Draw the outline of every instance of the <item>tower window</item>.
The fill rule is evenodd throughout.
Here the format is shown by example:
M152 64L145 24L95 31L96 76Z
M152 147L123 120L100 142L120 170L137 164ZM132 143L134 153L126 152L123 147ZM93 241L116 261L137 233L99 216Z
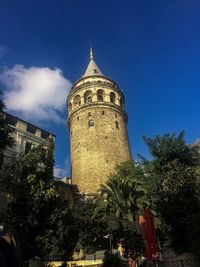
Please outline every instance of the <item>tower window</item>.
M94 69L94 73L97 73L97 69Z
M77 117L77 121L79 121L79 117Z
M118 121L115 121L115 125L117 129L119 129L119 125Z
M81 105L81 102L80 95L76 95L74 98L73 104L74 102L74 107L76 108Z
M87 103L92 103L92 97L90 95L87 99Z
M111 103L115 103L116 96L114 92L111 92L110 95L110 101Z
M124 106L124 103L122 98L119 99L120 103L120 106Z
M72 111L72 103L70 101L68 108L69 108L69 112Z
M94 121L93 120L89 120L88 123L89 128L90 127L94 127Z
M91 90L87 90L84 94L84 102L85 104L93 102L92 101L92 91Z
M102 115L105 115L105 111L102 111Z
M101 102L105 101L104 100L105 93L104 90L100 89L97 91L97 100Z
M91 112L89 112L88 114L89 118L91 116Z
M117 118L117 114L115 114L115 118Z

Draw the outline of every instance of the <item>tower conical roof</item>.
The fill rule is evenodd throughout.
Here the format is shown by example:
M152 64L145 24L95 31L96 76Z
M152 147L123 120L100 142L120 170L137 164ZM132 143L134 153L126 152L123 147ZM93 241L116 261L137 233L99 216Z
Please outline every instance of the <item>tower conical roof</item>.
M99 75L103 76L102 72L101 71L95 62L93 58L93 53L91 48L90 50L90 61L88 66L83 77L85 77L93 75Z

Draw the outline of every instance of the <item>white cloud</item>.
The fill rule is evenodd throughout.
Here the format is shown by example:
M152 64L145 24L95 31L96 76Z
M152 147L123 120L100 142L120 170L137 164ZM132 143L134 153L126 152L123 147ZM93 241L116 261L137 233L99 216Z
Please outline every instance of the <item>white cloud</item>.
M70 177L70 160L68 159L66 159L64 163L64 167L62 169L60 165L56 165L54 168L54 176L58 178L62 178L68 176L66 177Z
M50 121L48 122L62 123L66 121L60 116L59 112L62 112L65 108L66 102L66 98L71 86L71 82L69 80L65 79L61 70L57 68L53 69L46 67L34 67L27 68L22 65L16 65L10 69L4 69L3 73L0 76L0 81L6 86L6 90L4 93L4 101L9 111L14 111L16 115L22 116L25 119L36 122Z

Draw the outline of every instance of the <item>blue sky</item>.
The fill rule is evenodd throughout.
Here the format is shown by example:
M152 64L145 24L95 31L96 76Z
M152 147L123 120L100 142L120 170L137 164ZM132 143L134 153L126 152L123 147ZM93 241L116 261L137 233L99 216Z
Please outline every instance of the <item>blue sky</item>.
M63 100L67 94L71 84L81 77L85 70L89 61L89 49L92 44L96 62L104 74L115 80L123 91L126 99L126 107L129 117L128 128L131 147L134 157L139 153L148 157L148 150L142 141L142 136L153 136L157 134L186 131L186 139L188 143L193 143L200 135L200 103L200 2L196 0L170 0L166 1L132 0L103 0L99 1L81 0L45 0L41 1L17 0L0 0L0 73L1 87L4 91L10 112L23 117L27 120L56 134L56 166L61 170L69 167L69 132L64 121L66 117L66 108ZM34 112L33 107L38 107L40 113Z

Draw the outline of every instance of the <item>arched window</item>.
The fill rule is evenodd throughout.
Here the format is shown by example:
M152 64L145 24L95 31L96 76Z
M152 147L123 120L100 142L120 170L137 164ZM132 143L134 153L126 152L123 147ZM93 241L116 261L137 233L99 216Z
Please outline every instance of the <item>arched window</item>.
M117 129L119 129L119 125L118 121L115 121L115 125Z
M120 106L124 106L124 102L122 98L119 99L120 105Z
M113 92L111 92L110 95L110 101L111 103L115 103L116 97L115 93Z
M85 92L84 95L84 101L85 105L87 103L92 103L92 92L93 91L89 90Z
M81 100L80 95L76 95L74 98L74 102L73 100L74 106L75 108L81 105Z
M70 101L69 106L68 108L70 113L72 110L72 103Z
M104 101L104 97L105 95L104 90L100 89L97 91L97 100L103 102Z
M88 96L87 99L87 103L92 103L92 96Z
M94 121L93 120L89 120L88 123L89 128L90 127L94 127Z

